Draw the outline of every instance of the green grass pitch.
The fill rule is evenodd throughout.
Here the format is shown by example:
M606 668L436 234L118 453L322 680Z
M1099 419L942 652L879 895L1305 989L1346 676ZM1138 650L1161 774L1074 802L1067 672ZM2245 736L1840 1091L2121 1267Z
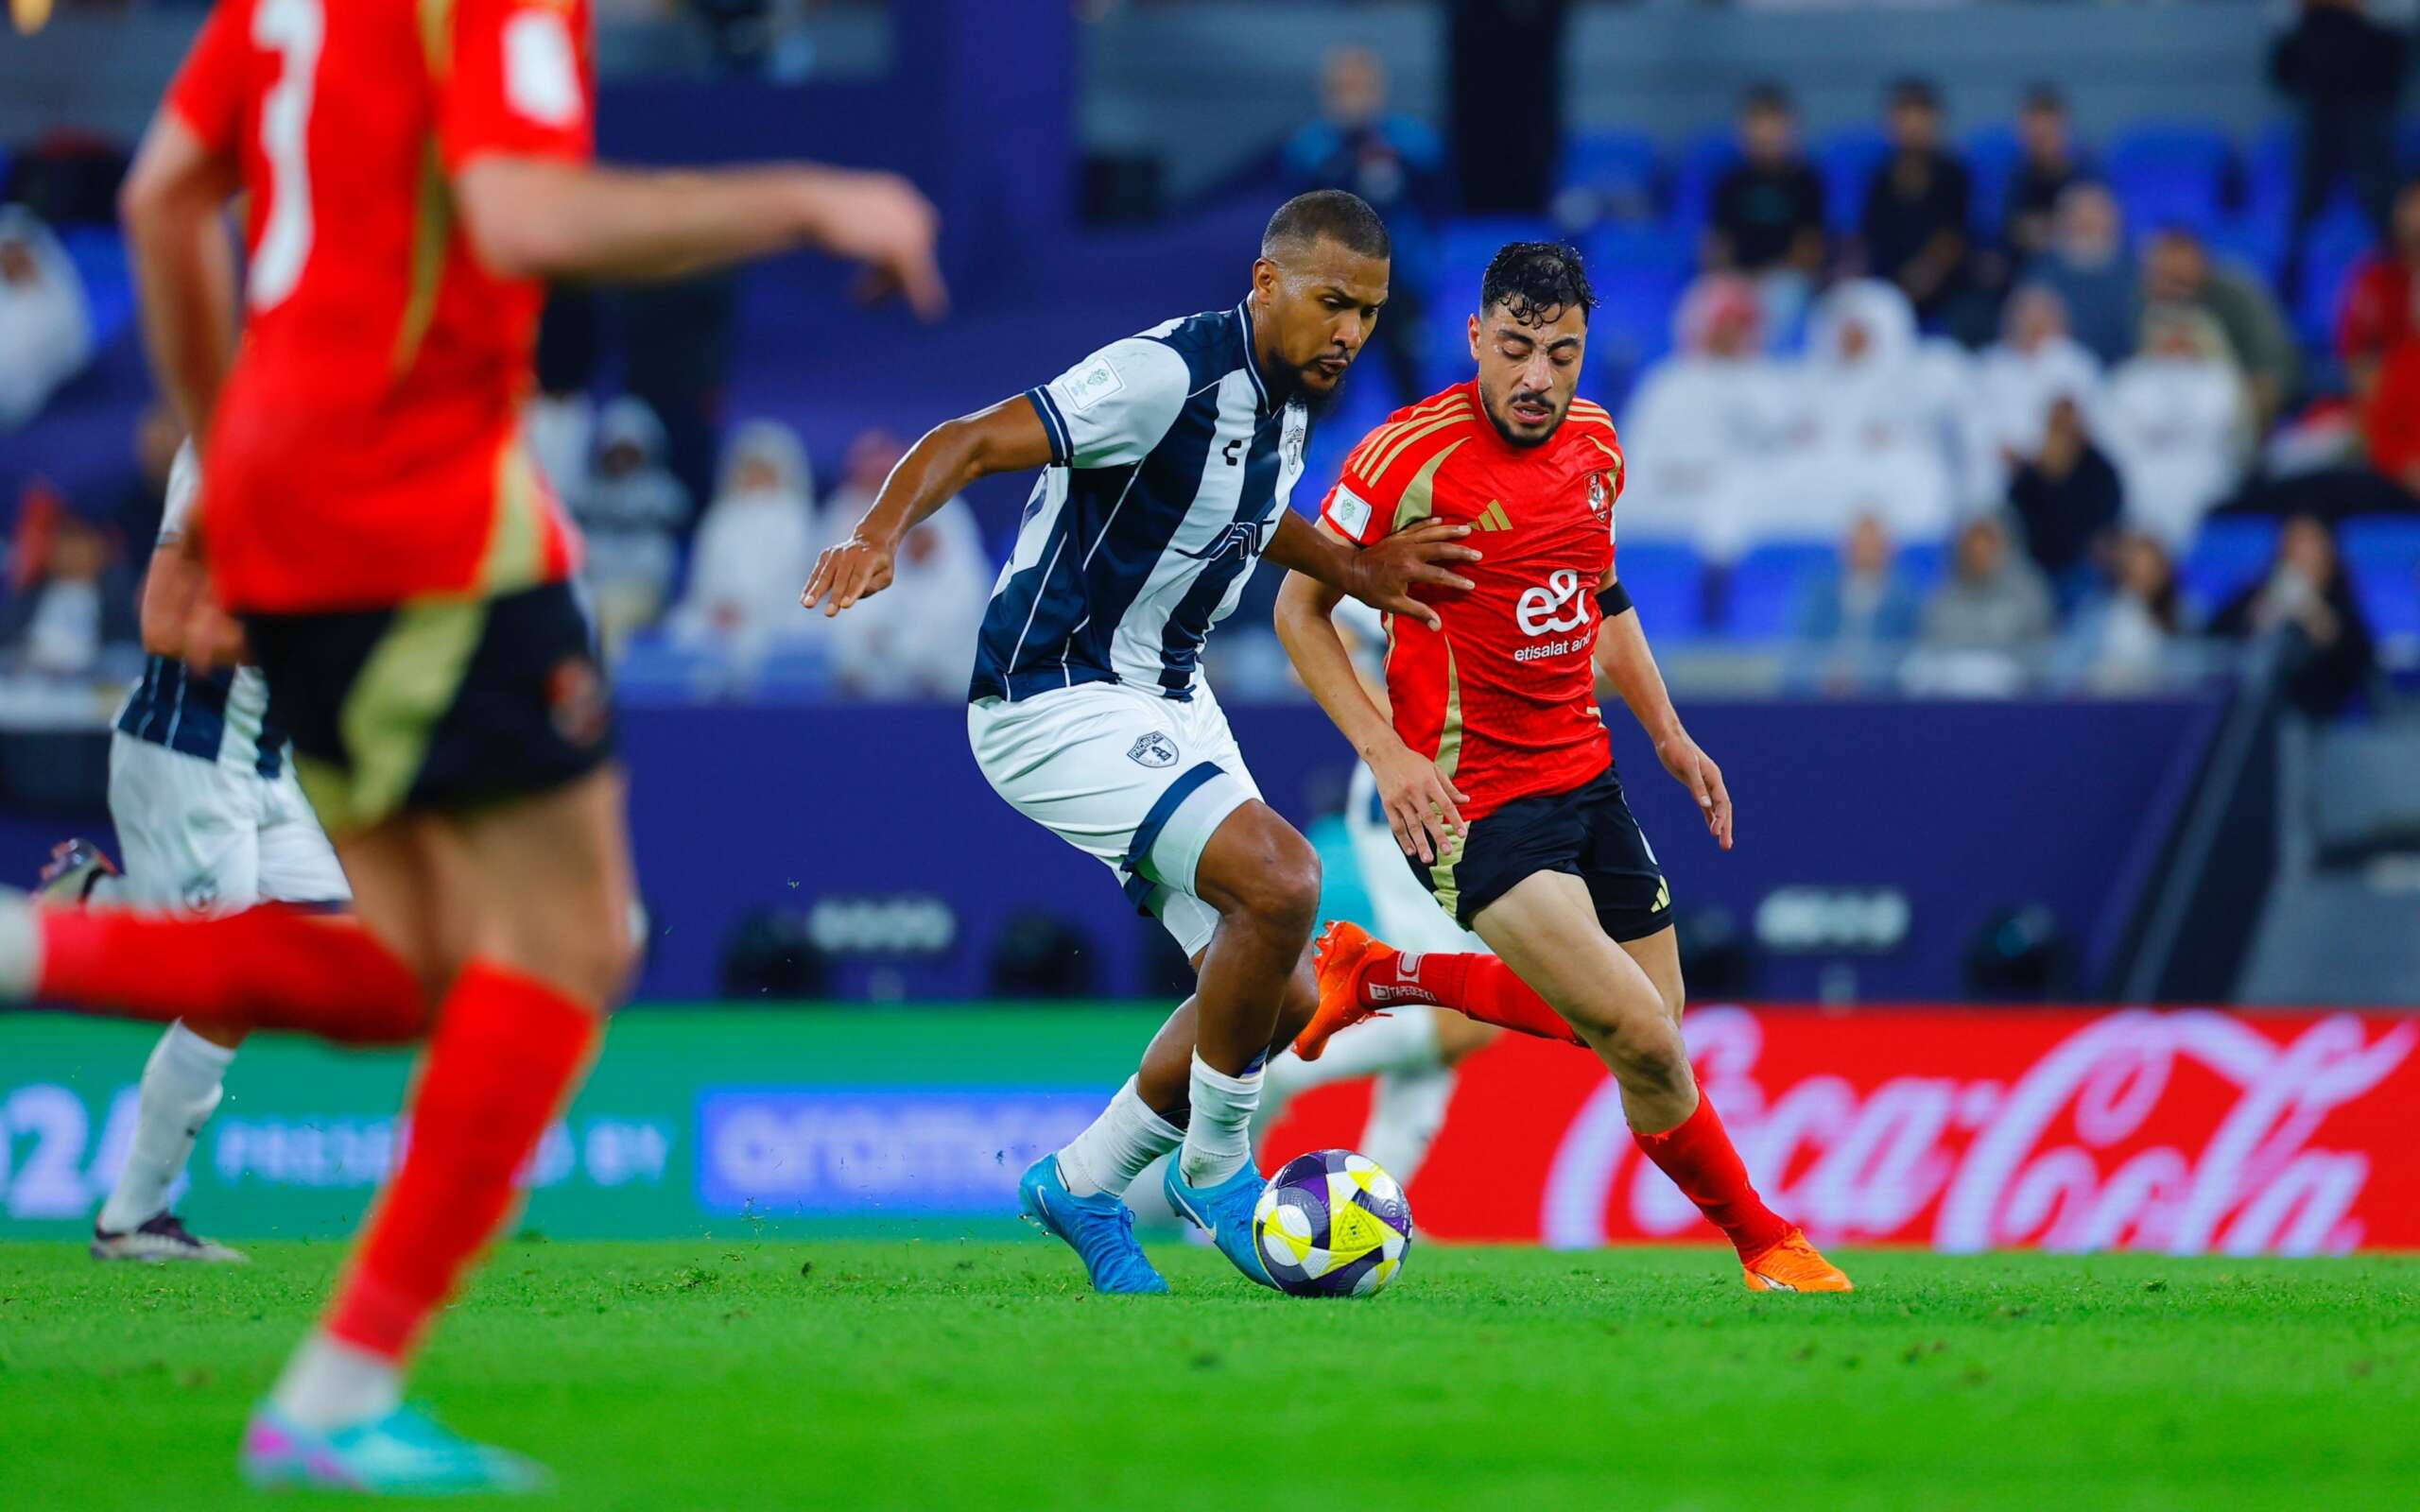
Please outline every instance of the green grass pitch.
M1012 1241L511 1243L444 1324L421 1373L420 1393L459 1428L540 1456L562 1477L555 1505L584 1508L1447 1508L2409 1507L2420 1503L2420 1258L2292 1262L1871 1253L1843 1255L1864 1290L1847 1297L1750 1297L1726 1255L1703 1248L1559 1253L1504 1248L1416 1247L1403 1284L1372 1302L1302 1302L1250 1289L1211 1252L1178 1245L1156 1252L1179 1290L1173 1297L1105 1299L1082 1292L1058 1246ZM95 1266L71 1246L0 1246L0 1503L37 1509L240 1504L232 1453L242 1417L324 1293L341 1251L329 1244L261 1245L251 1267L211 1271Z

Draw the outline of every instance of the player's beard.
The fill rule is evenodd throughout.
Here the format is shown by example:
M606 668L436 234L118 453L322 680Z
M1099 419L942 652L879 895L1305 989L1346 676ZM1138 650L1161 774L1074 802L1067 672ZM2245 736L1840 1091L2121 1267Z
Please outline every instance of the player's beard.
M1290 400L1298 399L1303 403L1310 419L1317 420L1336 407L1357 363L1349 363L1332 387L1323 392L1306 383L1300 369L1279 369L1280 378L1277 387L1283 391L1273 396L1279 408Z
M1552 422L1543 431L1533 435L1518 432L1510 425L1494 402L1481 390L1482 409L1491 424L1507 443L1517 448L1528 449L1543 446L1558 434L1561 425L1568 417L1569 402L1554 415ZM1508 410L1513 395L1507 395L1504 402Z

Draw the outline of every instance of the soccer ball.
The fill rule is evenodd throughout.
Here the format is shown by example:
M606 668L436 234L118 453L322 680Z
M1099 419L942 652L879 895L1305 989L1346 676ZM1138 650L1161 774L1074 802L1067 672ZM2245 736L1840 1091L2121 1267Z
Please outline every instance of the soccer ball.
M1399 1277L1411 1234L1410 1210L1402 1187L1374 1162L1353 1151L1326 1150L1301 1155L1286 1163L1268 1182L1254 1210L1253 1237L1271 1278L1280 1290L1298 1297L1367 1297L1382 1289Z

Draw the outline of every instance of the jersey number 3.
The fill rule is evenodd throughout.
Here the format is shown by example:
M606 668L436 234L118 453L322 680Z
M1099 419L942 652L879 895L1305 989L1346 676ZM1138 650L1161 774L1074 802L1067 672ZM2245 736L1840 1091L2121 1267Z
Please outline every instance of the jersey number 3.
M252 16L251 41L262 49L277 54L282 64L277 82L264 94L259 118L260 142L270 178L268 214L248 277L248 301L252 312L267 312L288 297L300 282L314 236L307 148L308 129L325 26L321 0L259 0Z

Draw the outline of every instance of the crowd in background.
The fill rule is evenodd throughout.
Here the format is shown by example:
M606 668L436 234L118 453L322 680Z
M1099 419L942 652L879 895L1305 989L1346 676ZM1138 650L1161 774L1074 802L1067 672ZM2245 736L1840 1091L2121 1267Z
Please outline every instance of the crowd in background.
M1884 141L1843 218L1836 165L1811 159L1788 92L1763 84L1739 101L1735 159L1711 181L1694 224L1696 277L1678 300L1669 353L1625 376L1623 546L1685 548L1708 601L1778 548L1802 565L1777 635L1794 686L1991 694L2040 683L2124 692L2192 676L2202 639L2294 625L2328 672L2309 683L2314 710L2358 700L2377 642L2333 528L2341 517L2420 504L2420 188L2397 180L2395 121L2407 63L2404 38L2348 0L2308 0L2273 50L2272 81L2299 115L2298 155L2273 266L2239 260L2191 217L2133 220L2049 85L2027 94L1996 225L1933 83L1909 77L1882 100ZM834 458L828 489L788 425L722 415L718 398L737 336L734 285L708 279L627 299L601 323L596 296L571 294L550 308L527 442L589 542L583 583L604 638L633 672L689 685L762 676L817 696L956 698L995 562L967 505L955 501L903 542L896 586L833 624L809 620L795 600L817 552L846 534L902 450L899 438L868 431ZM1366 381L1410 398L1435 383L1443 260L1457 198L1449 146L1431 125L1392 108L1376 56L1348 47L1327 59L1317 113L1275 153L1287 187L1346 186L1377 205L1396 237L1393 294ZM26 423L128 318L87 285L107 258L109 153L80 143L69 156L21 162L0 213L0 428ZM138 438L141 484L131 501L34 499L19 509L0 614L0 668L68 674L104 666L131 635L130 594L175 438L153 415ZM2299 340L2292 310L2314 225L2342 201L2376 224L2378 245L2349 275L2326 342ZM2181 569L2213 516L2245 511L2298 520L2223 595L2191 591ZM598 356L603 322L622 347L618 368Z

